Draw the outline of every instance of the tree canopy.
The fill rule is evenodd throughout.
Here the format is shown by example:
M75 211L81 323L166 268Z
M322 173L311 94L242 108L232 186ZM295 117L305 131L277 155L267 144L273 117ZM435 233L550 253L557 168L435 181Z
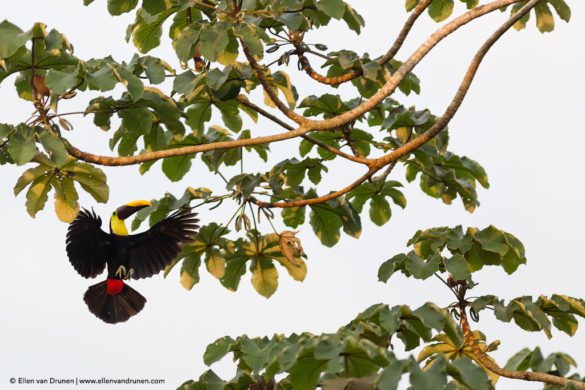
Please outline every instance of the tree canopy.
M31 103L35 113L18 123L0 123L0 164L23 166L23 173L14 186L14 195L25 194L27 211L33 217L45 207L51 193L57 219L70 224L80 210L78 190L84 191L101 204L109 201L109 189L103 167L136 166L143 176L158 163L169 181L181 182L189 171L203 168L215 173L216 182L187 186L182 194L163 193L132 220L133 231L146 222L151 226L179 208L229 208L230 220L207 220L195 239L164 272L180 266L180 283L189 291L199 282L202 265L227 289L235 291L247 273L256 292L269 299L278 289L279 271L302 283L308 274L307 256L295 229L312 230L323 246L332 247L345 235L360 238L363 218L380 227L390 222L395 207L406 208L403 183L416 182L423 193L448 205L456 202L472 213L479 205L478 187L489 188L488 174L478 161L450 150L449 125L467 94L482 61L494 44L512 28L523 30L533 18L539 32L551 32L559 20L569 21L572 13L564 0L497 0L480 5L478 0L462 0L468 10L457 15L454 0L406 0L408 19L386 53L379 55L347 50L330 52L326 44L311 40L311 33L338 20L358 35L366 25L358 10L341 0L142 0L107 0L107 11L113 16L133 12L136 19L125 32L138 51L127 63L111 58L78 59L71 40L40 22L31 26L17 26L6 20L0 23L0 83L16 74L14 85L19 97ZM233 379L220 379L212 370L182 385L181 389L315 389L392 389L405 374L415 389L492 389L500 376L544 383L552 387L585 388L571 368L577 365L571 357L560 352L544 358L539 348L521 350L502 369L489 355L500 343L471 328L469 318L475 322L491 310L497 320L551 336L553 327L572 336L576 333L579 317L585 317L585 300L560 294L504 300L495 295L468 296L476 284L476 273L489 266L500 267L510 275L526 262L524 245L513 234L492 226L477 228L456 226L419 229L408 243L412 250L391 257L380 265L378 280L388 283L398 273L420 280L439 277L456 298L446 309L430 302L420 307L373 305L335 333L278 335L269 338L225 337L210 344L203 359L209 365L232 353L237 369ZM505 11L501 25L480 45L447 108L441 113L403 103L405 96L421 94L420 80L412 71L442 41L462 27L496 11ZM112 154L107 156L80 149L69 140L69 132L77 132L74 115L90 116L97 128L111 133L109 144ZM409 56L400 51L414 24L426 14L442 25ZM300 96L287 69L295 66L316 82L315 95ZM164 40L171 40L177 59L162 59L147 54ZM63 100L73 101L85 93L95 94L87 106L71 112L60 111ZM398 357L392 350L397 336L407 352L419 347L418 357ZM288 142L288 156L272 154L270 144ZM274 125L269 134L253 125L262 117ZM351 85L354 97L348 100L335 90L342 85ZM362 169L356 177L346 175L341 163ZM251 172L246 161L260 162L261 169ZM276 230L273 221L278 218L289 230ZM398 164L404 167L405 177L395 177Z

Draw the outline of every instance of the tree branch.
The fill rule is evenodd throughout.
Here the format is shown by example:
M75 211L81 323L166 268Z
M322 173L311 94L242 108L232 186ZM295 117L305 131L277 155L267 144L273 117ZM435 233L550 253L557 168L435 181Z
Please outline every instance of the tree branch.
M377 172L381 168L370 168L366 173L349 185L344 188L320 197L293 201L265 202L259 200L253 197L248 198L250 201L260 207L265 208L285 208L298 207L321 203L335 199L347 193L360 185Z
M455 96L443 115L430 129L413 140L385 156L373 160L368 172L350 185L342 189L324 196L316 198L285 202L255 202L262 207L277 207L282 208L291 207L295 207L324 202L343 195L355 188L368 179L383 167L389 165L388 175L390 173L398 159L409 153L419 147L428 142L442 131L448 124L455 114L462 103L464 98L472 83L479 67L483 59L489 50L493 45L503 34L542 0L532 0L518 11L490 36L477 52L473 59ZM387 175L381 175L385 179Z
M315 130L325 130L339 127L345 124L355 120L367 112L373 109L385 99L393 93L400 83L427 54L443 39L455 31L473 20L506 6L523 1L521 0L497 0L490 3L479 6L458 17L438 30L429 37L409 58L371 98L358 106L334 118L318 121L311 120L303 124Z
M159 151L147 152L137 156L119 157L102 156L81 151L67 142L67 150L74 157L84 161L100 165L117 166L132 165L163 158L190 154L214 150L271 143L294 138L316 130L329 130L350 122L377 106L381 101L391 94L402 80L438 42L462 26L479 17L511 4L516 3L522 0L497 0L478 7L457 18L434 33L394 74L389 80L374 96L357 107L334 118L320 121L308 120L302 117L306 122L296 129L287 133L282 133L270 136L228 141L216 142L208 144L189 146ZM406 151L402 150L397 154L391 154L391 159L396 159L412 150ZM420 142L418 138L412 141Z
M137 155L124 157L115 157L98 155L82 151L77 148L64 139L68 153L72 156L80 160L99 165L110 166L122 166L133 165L169 157L180 156L215 150L226 149L272 143L298 137L304 135L312 130L302 126L287 133L281 133L273 135L253 138L214 142L205 144L186 146L163 150L148 152Z
M479 347L476 342L471 330L464 305L459 306L460 321L463 331L466 343L470 346L473 352L474 356L484 367L498 375L508 378L552 384L563 386L570 384L579 390L585 390L585 383L566 378L539 372L517 371L507 370L500 367L489 358Z
M421 0L407 20L393 44L386 54L376 60L379 65L383 66L393 59L402 46L413 26L419 17L430 4L433 0ZM300 63L304 71L312 78L321 83L335 86L352 80L360 76L364 73L361 69L356 69L343 75L332 77L325 76L320 74L313 69L309 61L304 55L303 50L297 45L295 45L298 53Z
M345 153L340 150L314 138L308 135L301 135L302 138L322 148L327 151L349 160L355 162L366 165L370 165L371 160L357 156L352 155ZM281 120L250 101L243 95L238 95L235 99L241 104L246 106L263 116L278 124L287 130L291 131L295 129Z
M538 4L542 0L532 0L513 15L488 38L474 56L458 89L455 96L440 119L430 128L425 132L414 139L386 155L376 160L375 165L380 166L384 166L395 161L426 143L436 136L445 128L456 113L461 105L473 81L481 63L485 56L491 48L501 37L506 32L519 20Z

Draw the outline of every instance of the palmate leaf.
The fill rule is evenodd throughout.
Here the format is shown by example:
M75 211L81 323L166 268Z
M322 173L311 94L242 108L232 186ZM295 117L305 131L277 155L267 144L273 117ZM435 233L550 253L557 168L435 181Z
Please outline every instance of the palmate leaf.
M393 202L403 208L406 208L406 199L400 190L396 189L403 186L399 182L393 181L384 182L372 181L373 182L363 184L351 191L347 196L358 213L361 213L365 204L369 201L370 211L370 218L376 225L381 226L388 222L391 216L391 212L390 205L387 198L391 198Z
M23 124L20 124L15 127L9 140L7 151L13 161L18 165L23 165L31 161L38 151L36 144L36 138L37 130Z
M199 268L204 261L210 274L219 279L225 275L225 250L226 240L224 236L229 233L229 230L214 223L200 227L200 228L195 240L184 247L182 253L163 271L166 278L170 272L178 263L182 262L179 278L183 287L190 291L200 280ZM157 202L157 207L163 207L164 212L161 215L166 215L173 208L165 201ZM175 200L175 206L181 203L186 202L185 198L192 198L187 192L181 200ZM145 219L147 215L141 215L140 218ZM161 206L166 203L167 206ZM158 216L157 219L162 217Z
M33 217L44 207L48 199L48 195L52 188L55 192L55 210L58 217L61 221L68 223L72 222L79 211L78 194L73 182L76 182L98 202L105 203L110 198L105 173L89 164L78 162L71 158L64 163L59 165L45 155L40 153L33 158L38 165L25 171L18 180L14 188L15 196L29 186L26 195L26 205L28 213Z
M125 13L129 12L135 8L138 4L138 0L108 0L107 7L110 14L116 16Z
M168 18L170 16L176 12L176 8L169 8L162 12L157 14L153 20L143 18L140 11L137 14L137 20L132 30L133 43L138 50L142 53L146 53L159 46L162 34L162 25Z
M383 263L379 269L378 276L380 281L386 282L395 273L400 271L408 277L412 276L418 279L427 279L435 273L448 271L457 280L465 280L485 266L500 266L508 274L515 272L519 266L526 263L524 246L516 237L493 226L480 230L469 227L464 235L461 225L454 228L441 227L419 231L409 240L408 244L413 246L413 250L407 254L399 254ZM443 250L447 249L451 255L447 256Z
M452 362L448 362L441 356L436 356L433 363L423 370L413 358L399 360L388 348L388 342L394 334L408 333L415 338L430 341L433 329L441 333L435 337L434 341L462 344L462 336L457 326L446 310L427 304L415 310L405 306L390 307L381 304L370 307L337 332L318 335L308 333L256 338L244 336L235 338L223 337L208 346L204 356L205 363L209 365L219 361L231 353L238 372L247 372L253 382L270 383L280 378L277 388L292 389L315 389L318 385L327 389L343 389L347 386L363 386L388 390L395 389L402 375L409 373L415 382L425 388L433 389L437 381L451 377L469 386L477 385L479 389L490 388L489 380L479 367L459 356ZM213 375L203 374L198 381L187 382L192 389L197 389L216 384L227 385L228 381ZM451 334L454 342L443 331ZM233 378L229 383L235 383Z
M7 58L11 56L15 53L29 41L32 37L32 29L25 33L17 26L4 19L0 24L0 58Z
M504 368L508 370L512 370L542 372L564 377L568 377L572 367L576 367L577 365L574 359L570 356L564 353L553 353L546 357L544 357L539 347L533 349L525 348L515 354L509 359ZM570 376L572 377L570 378L579 380L579 377Z

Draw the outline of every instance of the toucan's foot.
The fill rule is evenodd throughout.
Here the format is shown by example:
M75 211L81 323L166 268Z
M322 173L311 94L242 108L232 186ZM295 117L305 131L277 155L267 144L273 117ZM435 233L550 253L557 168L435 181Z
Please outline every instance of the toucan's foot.
M122 265L120 265L117 270L115 274L115 276L121 279L127 279L126 275L127 275L126 267Z
M125 268L122 264L121 267L120 265L116 271L116 274L115 274L118 278L122 279L126 279L126 266Z
M117 270L115 274L115 276L123 280L127 280L131 278L133 276L134 272L133 268L131 268L127 270L125 266L121 265L120 265Z

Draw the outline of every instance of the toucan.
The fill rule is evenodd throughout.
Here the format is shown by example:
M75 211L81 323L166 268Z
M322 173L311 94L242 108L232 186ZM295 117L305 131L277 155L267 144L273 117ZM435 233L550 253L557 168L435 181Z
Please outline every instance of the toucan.
M90 312L105 322L113 324L126 321L143 309L146 300L142 295L125 283L125 280L147 278L157 274L172 262L181 251L184 244L194 240L198 228L196 214L188 210L179 210L171 214L143 233L129 235L124 221L139 210L151 205L148 201L141 200L128 203L116 209L110 219L110 234L101 230L102 220L93 210L82 209L68 228L66 239L66 249L69 260L76 271L85 278L94 278L102 273L107 265L107 279L89 287L83 298Z

